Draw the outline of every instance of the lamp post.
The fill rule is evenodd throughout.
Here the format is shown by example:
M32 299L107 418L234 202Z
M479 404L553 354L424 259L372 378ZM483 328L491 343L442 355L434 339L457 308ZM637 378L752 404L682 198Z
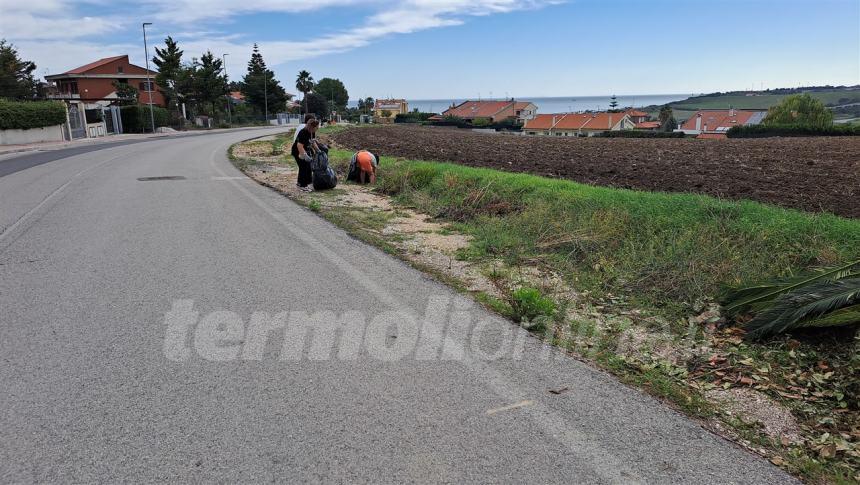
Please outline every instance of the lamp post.
M143 22L142 25L143 34L144 38L145 54L146 65L147 75L147 88L150 112L151 124L151 128L153 133L155 133L154 114L152 96L152 91L153 87L150 75L148 52L147 40L146 35L146 26L153 24L149 22Z
M233 125L232 124L231 106L230 108L231 101L231 96L229 90L229 83L228 85L227 105L228 123L229 125ZM222 55L223 66L225 75L225 81L227 81L228 77L226 64L226 60L227 52Z

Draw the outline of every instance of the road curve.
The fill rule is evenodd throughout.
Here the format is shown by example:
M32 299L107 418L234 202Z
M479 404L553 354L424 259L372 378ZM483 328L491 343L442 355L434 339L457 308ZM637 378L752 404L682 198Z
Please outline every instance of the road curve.
M108 146L91 152L56 151L56 158L0 176L0 335L0 482L85 482L236 481L347 482L782 483L794 480L777 468L718 437L651 398L590 367L549 348L393 258L358 241L285 198L244 178L225 158L231 143L273 131L263 129Z

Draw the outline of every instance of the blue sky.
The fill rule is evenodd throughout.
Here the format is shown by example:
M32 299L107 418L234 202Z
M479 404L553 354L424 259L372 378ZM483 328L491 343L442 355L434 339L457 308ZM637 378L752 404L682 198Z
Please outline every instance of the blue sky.
M140 21L153 21L149 37L156 44L168 33L178 40L189 59L209 49L217 54L228 53L228 71L233 79L242 75L254 42L258 42L265 59L291 93L297 71L307 68L316 78L335 77L344 81L352 97L458 98L512 95L522 97L579 95L695 93L741 89L829 84L860 84L860 0L255 0L140 0L132 4L103 0L68 1L56 0L0 0L0 36L16 44L23 55L39 65L39 74L60 72L102 57L128 53L134 63L144 63Z

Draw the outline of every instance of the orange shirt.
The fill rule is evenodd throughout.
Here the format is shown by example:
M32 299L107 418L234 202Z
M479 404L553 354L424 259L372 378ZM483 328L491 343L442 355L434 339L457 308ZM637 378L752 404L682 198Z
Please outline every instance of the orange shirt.
M369 151L361 150L356 156L356 162L361 170L365 172L373 172L373 156Z

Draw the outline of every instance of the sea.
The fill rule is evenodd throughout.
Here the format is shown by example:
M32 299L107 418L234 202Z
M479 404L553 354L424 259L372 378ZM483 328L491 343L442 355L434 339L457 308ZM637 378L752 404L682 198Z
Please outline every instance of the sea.
M516 101L530 101L538 107L538 113L560 113L590 111L604 111L608 109L611 100L609 96L568 96L564 97L516 97ZM618 107L634 107L638 108L655 105L661 105L686 99L695 94L665 94L661 95L631 95L617 96ZM412 111L417 108L420 112L435 113L440 113L452 106L466 101L466 99L453 98L455 99L407 99L409 110ZM349 107L356 107L358 100L350 100ZM504 100L504 98L482 98L486 100Z

